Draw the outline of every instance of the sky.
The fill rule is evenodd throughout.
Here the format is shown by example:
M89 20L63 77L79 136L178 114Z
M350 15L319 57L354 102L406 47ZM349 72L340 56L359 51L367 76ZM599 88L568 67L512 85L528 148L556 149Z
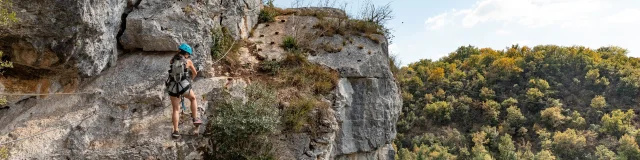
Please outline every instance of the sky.
M595 49L604 46L619 46L629 50L629 56L640 57L640 0L445 0L372 0L375 4L380 5L390 4L394 13L394 18L385 25L392 29L395 37L390 46L390 53L398 56L403 66L426 58L436 60L454 51L459 47L470 45L483 48L503 49L514 44L531 46L551 44L565 46L581 45ZM328 0L335 1L335 6L341 6L347 1L346 11L354 16L359 10L363 0ZM316 6L320 0L305 0L302 5L295 5L293 0L275 0L276 6L286 8L294 6Z

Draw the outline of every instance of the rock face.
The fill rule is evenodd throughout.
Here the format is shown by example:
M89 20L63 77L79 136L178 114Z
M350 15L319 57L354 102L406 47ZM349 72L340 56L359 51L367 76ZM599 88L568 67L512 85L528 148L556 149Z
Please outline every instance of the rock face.
M0 111L0 134L0 142L6 142L31 135L38 136L24 139L14 143L3 145L8 147L11 159L147 159L176 159L188 157L198 158L202 151L198 149L207 141L199 137L186 135L183 139L175 141L170 138L171 108L167 96L162 92L164 87L162 84L167 76L166 64L173 55L158 53L132 53L121 58L116 67L106 70L103 76L97 77L84 85L88 86L78 91L92 91L92 93L67 96L55 96L44 99L31 98L15 104L8 109ZM194 91L198 93L203 97L198 103L201 110L208 109L215 97L220 97L223 86L229 81L224 77L196 80ZM188 111L182 116L181 129L187 132L193 128L189 121Z
M334 107L340 128L337 132L333 154L339 159L392 159L394 155L393 147L389 147L396 135L395 125L400 112L402 101L399 95L400 91L390 70L388 57L387 42L378 43L361 36L349 37L354 45L345 45L340 52L320 54L310 57L311 61L327 66L338 71L341 77L337 89L337 99ZM333 37L320 38L319 42L339 42L347 40L337 35ZM385 39L381 35L379 39Z
M142 0L130 14L126 18L126 29L121 37L120 42L125 49L140 49L144 51L178 51L177 47L182 43L188 43L194 48L196 64L201 64L201 67L205 69L212 65L211 58L212 31L218 31L221 27L225 27L237 38L247 38L249 31L257 22L257 17L261 4L259 0L206 1L177 1L155 0Z
M261 5L261 0L196 0L176 1L154 0L104 0L100 1L76 0L25 0L14 4L14 9L21 21L11 28L0 28L0 48L13 57L14 63L28 67L50 69L77 69L78 73L86 77L97 75L110 65L115 65L119 54L123 53L123 49L141 49L145 51L176 51L179 44L185 42L192 45L199 56L196 57L198 64L211 66L211 62L206 62L210 57L211 31L222 26L227 27L235 38L246 38L250 30L257 22L257 18Z
M396 135L395 125L401 109L402 102L399 89L390 69L388 56L387 41L379 41L386 39L381 35L372 35L368 37L357 35L334 35L328 36L313 37L311 41L301 43L310 43L311 48L317 52L309 57L309 61L329 67L339 72L341 78L335 92L336 98L333 102L332 112L334 117L321 120L321 126L329 126L316 137L311 137L295 142L305 144L309 143L309 153L294 158L299 159L393 159L395 152L391 144ZM284 37L292 36L299 40L307 38L305 33L316 33L312 27L319 21L316 17L296 16L281 16L276 18L276 22L267 24L259 24L254 31L254 35L250 40L254 42L260 50L257 54L267 60L281 60L285 51L279 47ZM331 13L332 9L318 9L319 11ZM339 48L339 51L326 51L326 48ZM310 10L310 7L296 10ZM298 135L294 135L296 139L300 139ZM310 138L312 143L307 142Z
M305 32L313 32L313 26L319 21L316 17L296 16L280 16L277 22L266 24L257 24L257 17L261 4L260 0L195 0L189 1L137 0L74 1L26 0L15 4L18 15L24 22L10 28L0 28L0 49L10 54L21 73L10 71L7 77L0 77L0 91L19 93L78 93L69 95L7 97L10 103L8 108L0 108L0 149L6 149L10 159L202 159L208 141L206 137L185 135L179 140L170 139L171 109L167 95L163 91L170 59L179 43L186 42L192 45L198 54L195 59L205 71L212 70L210 53L212 30L224 26L236 39L244 39L255 44L255 49L239 48L241 61L256 63L256 59L280 60L285 52L279 46L285 36L301 35ZM333 104L317 121L320 127L317 133L295 133L278 135L277 159L393 159L395 153L391 144L396 135L395 125L402 103L397 85L390 71L386 41L375 41L370 38L385 39L378 35L336 35L309 38L309 44L314 51L309 58L310 62L317 63L338 71L341 78L331 98L322 100ZM201 118L211 114L213 104L220 101L223 93L243 97L242 87L250 83L242 78L216 77L211 75L197 78L193 88L198 95ZM181 127L184 132L193 129L187 111L182 118ZM325 8L320 11L339 16L345 13L338 10ZM341 50L328 52L323 49L328 44ZM306 12L315 8L302 8L298 12ZM204 133L204 127L200 127L199 133Z
M22 0L18 3L14 3L14 9L21 21L13 27L0 29L0 48L14 57L16 64L37 68L52 69L68 68L77 69L79 73L85 76L92 76L98 74L111 63L115 63L119 52L117 48L117 35L120 30L121 16L127 6L127 0L103 0L99 1L75 0Z

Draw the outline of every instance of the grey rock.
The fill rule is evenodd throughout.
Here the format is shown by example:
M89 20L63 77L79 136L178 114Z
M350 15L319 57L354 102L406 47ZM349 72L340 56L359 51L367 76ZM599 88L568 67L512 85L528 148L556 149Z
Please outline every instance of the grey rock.
M0 48L12 48L6 52L15 57L30 57L35 61L25 61L16 58L16 64L24 65L29 67L51 69L68 68L77 69L80 74L86 76L97 75L112 62L117 58L119 51L117 47L117 35L120 30L121 17L127 6L126 0L81 1L71 0L23 0L18 3L14 3L14 10L18 11L17 16L22 20L12 27L4 28L0 27Z
M374 159L381 160L394 160L395 158L395 152L393 146L390 144L388 144L375 151L367 152L362 152L355 154L340 155L335 157L336 160L370 160Z
M236 39L240 39L247 38L250 30L257 22L257 15L261 6L260 0L233 0L217 2L211 1L204 2L182 1L143 0L140 4L139 9L135 9L127 16L126 29L121 37L120 42L125 49L141 49L144 51L178 51L178 46L182 43L190 44L194 48L195 56L191 59L207 72L211 72L209 67L213 62L211 59L211 49L213 41L212 36L212 31L217 32L223 27L227 28Z
M381 35L372 35L372 37L376 37L381 40L379 44L366 37L360 36L352 36L344 37L337 35L332 37L321 37L315 42L317 47L325 44L323 43L328 43L331 45L340 45L349 38L353 43L345 46L342 46L342 50L337 53L326 53L326 52L310 57L310 61L322 64L330 67L338 71L342 77L369 78L377 78L388 79L393 81L392 76L393 77L389 67L388 50L388 44Z
M376 42L367 37L359 36L349 36L353 44L345 45L339 53L322 53L309 57L310 61L324 65L339 71L341 78L337 87L337 97L333 107L336 112L335 116L339 125L336 136L332 155L337 158L346 155L359 157L363 159L386 159L377 155L368 153L388 153L384 146L391 144L396 135L395 125L401 109L402 102L399 89L389 67L387 41ZM332 37L320 37L316 42L316 46L326 43L337 46L347 39L337 35ZM385 39L380 35L371 35L380 39Z
M388 159L384 156L378 156L377 152L388 154L388 146L396 136L395 125L401 109L402 102L399 89L389 67L388 50L388 43L382 35L372 35L368 37L357 35L351 35L346 36L336 35L312 37L308 42L310 47L317 52L308 58L312 62L326 66L339 72L341 78L335 92L336 99L332 103L331 114L335 116L331 119L319 119L320 126L319 131L327 134L322 137L328 141L327 146L323 146L325 140L319 140L314 147L322 148L329 154L315 155L319 159L334 159L339 157L354 156L364 159ZM286 16L279 16L274 23L259 24L250 40L256 43L259 50L258 54L266 60L281 60L286 52L279 46L285 36L294 36L298 40L306 40L305 33L318 33L311 27L320 21L314 17ZM323 45L330 45L341 50L335 53L330 53L323 50ZM331 126L323 127L325 123Z
M38 93L69 92L92 92L80 95L43 97L25 96L10 99L10 108L0 109L0 143L15 140L21 140L7 145L11 159L202 159L203 148L209 148L206 137L186 136L176 140L170 138L171 109L167 95L163 91L170 59L178 44L184 41L193 45L199 55L194 59L208 70L210 65L209 48L212 28L224 26L238 39L247 38L259 12L260 0L241 0L219 1L215 0L187 1L142 0L66 1L25 0L25 4L15 4L22 11L18 15L26 22L10 28L0 28L0 49L10 48L8 52L20 67L38 71L47 71L40 80L32 80ZM323 37L309 40L311 47L316 46L317 54L308 58L311 62L321 64L338 71L341 77L333 95L328 95L321 100L334 104L330 107L314 110L314 115L318 115L315 133L305 132L276 135L278 139L274 150L278 150L282 159L393 159L394 153L391 143L396 135L395 124L399 114L401 105L399 90L389 69L387 41L376 42L365 36L344 36ZM201 118L212 116L214 104L230 96L246 99L244 88L251 83L241 78L215 77L198 77L194 83L194 90L198 96ZM277 18L286 22L257 25L256 33L270 36L248 38L254 42L265 41L282 42L283 36L310 31L318 19L313 17L282 16ZM255 44L267 54L257 53L263 57L279 59L284 53L277 44ZM328 53L317 46L327 43L333 45L341 45L345 39L352 39L354 44L344 45L338 53ZM181 131L187 134L191 129L188 110L182 117ZM65 69L76 69L84 77L80 78L56 72ZM118 50L118 31L123 31L120 40L123 50ZM125 30L120 29L122 18L126 18ZM246 50L245 57L250 59L255 55ZM206 129L202 127L195 132L202 133ZM344 12L325 10L340 15ZM69 27L55 26L62 23Z
M40 135L7 145L12 157L46 159L146 159L150 157L161 159L201 159L202 151L198 150L207 143L206 137L185 136L180 139L176 140L170 138L171 109L167 95L163 92L164 86L164 81L167 76L167 64L173 55L164 53L135 53L124 56L118 61L118 65L105 71L103 75L85 83L84 90L99 90L103 93L72 96L57 96L41 100L33 99L28 99L23 103L14 104L11 108L0 111L0 132L9 134L0 134L0 142L4 142L18 138L24 138L30 135L40 134ZM212 78L210 79L199 79L194 82L194 92L203 97L222 97L218 94L227 82L227 78ZM204 118L211 114L210 98L199 99L198 105L201 109L200 116ZM182 118L181 130L186 134L193 128L190 122L189 110ZM205 127L201 127L199 132L202 133ZM46 130L51 132L42 132Z

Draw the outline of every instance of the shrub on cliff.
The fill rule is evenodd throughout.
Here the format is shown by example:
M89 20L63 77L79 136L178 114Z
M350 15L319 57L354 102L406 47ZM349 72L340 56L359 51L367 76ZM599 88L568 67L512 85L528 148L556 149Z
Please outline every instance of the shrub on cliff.
M16 13L9 9L13 8L12 7L12 3L10 1L6 0L0 0L0 26L5 25L9 25L18 21L18 19L16 15Z
M288 36L283 39L283 41L281 47L288 51L293 51L298 49L298 44L295 38L290 36Z
M269 137L275 133L280 122L279 111L277 107L278 103L274 90L268 88L260 84L251 84L246 89L246 103L240 98L227 98L227 100L219 103L215 108L214 115L210 119L210 123L207 127L207 133L210 137L210 145L214 147L206 153L207 159L267 159L272 158L271 149L271 145Z
M313 97L308 98L299 98L292 101L290 106L284 108L283 113L283 122L286 128L291 130L297 132L301 131L305 124L309 123L312 120L309 114L316 107L319 102Z
M2 75L4 67L5 68L12 68L13 66L11 62L7 62L0 60L0 75ZM4 106L7 102L5 97L1 96L0 99L0 106L1 108L3 104ZM3 53L4 52L0 51L0 58L3 57Z
M261 10L258 16L258 23L274 22L275 20L275 16L279 15L278 14L277 8L275 8L274 3L273 5L274 0L268 0L265 5L264 9Z
M5 0L0 0L0 26L7 25L9 25L18 21L16 17L16 13L10 10L12 4L9 1ZM0 75L2 75L4 67L5 68L12 68L13 66L11 62L7 62L2 60L3 54L2 50L1 52L0 50ZM0 97L0 107L1 107L7 103L5 97Z

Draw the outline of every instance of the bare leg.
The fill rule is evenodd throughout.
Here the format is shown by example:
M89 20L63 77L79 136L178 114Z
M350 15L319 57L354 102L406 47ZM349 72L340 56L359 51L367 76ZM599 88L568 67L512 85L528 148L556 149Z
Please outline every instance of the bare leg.
M194 92L193 91L193 90L188 91L190 92L189 94L184 97L188 99L189 99L191 104L190 106L191 112L192 110L192 115L190 115L194 118L198 118L197 115L198 115L197 112L197 99Z
M177 97L170 96L170 98L172 106L172 117L173 131L178 131L180 108L179 109L181 99Z

